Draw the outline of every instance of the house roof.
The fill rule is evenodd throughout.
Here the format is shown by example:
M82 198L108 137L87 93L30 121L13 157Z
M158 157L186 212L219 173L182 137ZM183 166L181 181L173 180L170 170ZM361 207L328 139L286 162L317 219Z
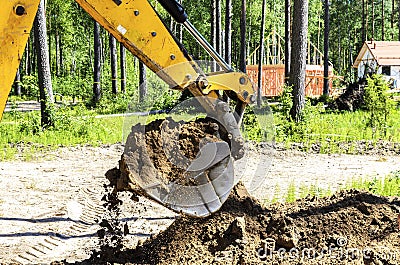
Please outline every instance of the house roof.
M377 62L377 64L381 66L386 65L393 65L400 66L400 41L366 41L363 45L353 65L356 69L361 62L363 57L368 49L372 55Z

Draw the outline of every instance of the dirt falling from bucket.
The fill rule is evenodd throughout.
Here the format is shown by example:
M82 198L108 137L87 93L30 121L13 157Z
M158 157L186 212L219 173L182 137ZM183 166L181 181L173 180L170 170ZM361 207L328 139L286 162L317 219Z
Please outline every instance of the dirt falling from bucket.
M123 223L117 223L120 203L117 197L109 189L105 198L106 208L112 212L110 219L102 220L99 236L103 241L101 249L81 264L252 264L394 264L400 264L400 236L398 218L400 211L400 201L398 197L388 198L354 190L340 192L326 198L309 197L290 203L279 203L263 207L258 201L248 194L244 186L240 182L233 190L228 199L219 211L206 218L191 218L183 215L178 218L164 231L152 237L133 248L124 248L120 243L126 231ZM121 183L129 183L129 173L122 158L119 169L112 169L106 174L112 185L118 185L137 192L139 188L133 183L124 186ZM162 144L152 144L157 150L153 153L161 155ZM134 193L133 202L141 199L138 193ZM146 129L146 135L155 131ZM121 181L124 177L126 182Z

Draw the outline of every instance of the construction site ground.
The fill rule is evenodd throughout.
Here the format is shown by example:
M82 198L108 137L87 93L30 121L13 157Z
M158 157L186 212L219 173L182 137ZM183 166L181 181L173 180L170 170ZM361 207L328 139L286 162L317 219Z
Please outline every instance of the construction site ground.
M121 144L97 147L86 146L62 148L50 153L41 154L31 161L14 161L0 162L0 263L48 263L55 261L77 262L88 259L99 246L97 232L100 228L99 223L106 214L101 200L104 195L104 184L108 183L104 175L106 171L117 166L123 150ZM247 158L235 164L235 170L242 178L250 193L262 202L284 199L290 186L302 187L314 185L321 188L334 191L344 186L353 179L366 178L373 178L377 176L384 176L395 170L400 170L400 156L379 154L361 155L317 154L288 150L268 152L254 150L247 153ZM123 193L120 197L123 201L119 218L128 224L129 232L124 239L124 245L131 248L164 230L175 221L177 214L153 202L141 197L139 202L132 203L129 193Z

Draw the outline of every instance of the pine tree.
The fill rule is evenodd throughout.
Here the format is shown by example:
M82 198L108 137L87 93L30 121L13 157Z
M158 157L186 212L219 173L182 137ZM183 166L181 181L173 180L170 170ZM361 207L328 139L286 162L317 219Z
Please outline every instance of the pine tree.
M121 88L121 92L124 93L126 92L126 50L122 43L120 43L120 68Z
M290 46L291 40L291 29L290 31L291 25L291 1L289 0L285 0L285 82L288 83L290 74L290 52L291 44Z
M297 0L299 1L294 1L292 31L291 63L290 78L290 84L293 88L293 105L290 111L291 118L296 122L300 122L305 102L305 81L306 67L307 45L308 21L308 0Z
M37 55L38 79L39 90L40 92L41 114L41 124L43 128L51 126L55 123L52 121L50 111L50 106L54 101L52 86L50 66L49 57L49 51L47 41L47 33L44 0L41 0L38 9L34 22L34 27L35 43Z
M109 35L109 45L110 53L111 71L111 75L112 81L111 79L112 88L112 92L113 94L117 94L118 92L117 67L117 55L116 40L110 33Z
M99 24L95 21L94 22L94 61L93 82L93 102L96 103L100 101L101 95L101 86L100 82L101 76L101 45L100 32L100 28Z
M246 0L242 0L241 5L241 9L240 28L240 55L239 70L245 73L246 71L246 23Z
M147 82L146 67L143 62L139 62L139 101L142 102L145 98L147 94Z
M231 65L232 51L232 5L232 0L226 0L225 22L225 61L230 65Z

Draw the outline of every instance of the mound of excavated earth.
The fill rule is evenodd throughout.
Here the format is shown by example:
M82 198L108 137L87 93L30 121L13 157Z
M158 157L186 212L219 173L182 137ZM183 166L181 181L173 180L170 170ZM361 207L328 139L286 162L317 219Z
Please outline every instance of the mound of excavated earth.
M209 217L203 219L180 217L163 232L139 245L135 249L103 248L102 252L94 253L91 258L83 262L83 264L105 264L109 263L130 264L259 264L263 262L267 264L280 264L284 261L288 264L342 264L346 262L353 264L400 264L400 248L399 217L400 201L353 190L339 193L324 199L308 198L287 204L278 204L265 208L261 207L257 201L250 196L240 183L233 191L221 210Z
M102 247L81 264L256 264L345 264L400 264L400 202L399 198L387 198L353 190L340 192L328 198L319 199L312 197L285 204L274 204L264 208L257 200L250 196L243 185L239 183L233 190L228 199L220 210L207 218L196 218L180 216L164 231L139 244L134 248L123 247L121 238L130 232L118 222L118 206L120 202L116 194L110 193L104 197L105 207L112 212L109 220L104 220L99 224L104 227L98 233ZM163 171L166 179L173 181L172 174L176 169L165 161L162 144L156 128L148 127L142 136L136 133L136 137L145 137L150 145L146 147L156 168ZM119 169L114 169L106 173L112 185L128 186L137 192L138 188L129 176L123 156ZM196 135L196 139L180 138L185 145L193 144L198 145L206 130L200 130L193 124L186 124L184 131L190 132L187 136ZM141 199L138 194L134 194L132 203ZM195 154L185 153L190 157L194 157ZM194 145L191 150L197 150ZM190 131L198 133L193 135ZM208 133L211 139L212 133ZM211 128L212 124L206 125Z

